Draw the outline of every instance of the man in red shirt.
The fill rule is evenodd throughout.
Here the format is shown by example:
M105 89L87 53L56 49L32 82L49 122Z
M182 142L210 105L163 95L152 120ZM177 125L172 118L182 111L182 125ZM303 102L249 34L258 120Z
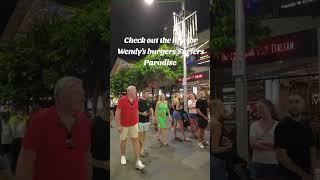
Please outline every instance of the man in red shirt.
M127 95L123 96L119 99L115 117L118 126L118 130L120 134L120 138L121 142L120 144L121 156L121 164L124 165L126 164L126 159L125 154L127 137L131 138L133 144L136 160L136 168L138 169L142 169L145 167L142 163L140 159L140 146L138 138L138 130L139 114L137 94L136 87L132 86L129 86L127 90Z
M64 77L57 82L54 94L55 102L55 106L43 110L35 115L29 125L23 141L22 148L18 162L16 177L17 180L91 180L90 132L90 127L88 118L83 114L84 104L84 93L81 80L73 77Z

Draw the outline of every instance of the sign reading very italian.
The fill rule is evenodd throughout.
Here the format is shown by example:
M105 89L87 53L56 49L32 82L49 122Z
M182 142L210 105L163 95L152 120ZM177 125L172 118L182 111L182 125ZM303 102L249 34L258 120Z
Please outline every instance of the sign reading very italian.
M316 50L317 46L316 41L316 31L312 30L313 31L309 31L291 34L283 36L274 37L267 39L263 41L255 48L251 48L246 50L246 61L248 64L257 63L261 63L267 61L280 60L284 60L294 58L304 57L308 57L316 55L317 51ZM232 64L232 61L236 58L234 49L230 49L223 52L217 64Z

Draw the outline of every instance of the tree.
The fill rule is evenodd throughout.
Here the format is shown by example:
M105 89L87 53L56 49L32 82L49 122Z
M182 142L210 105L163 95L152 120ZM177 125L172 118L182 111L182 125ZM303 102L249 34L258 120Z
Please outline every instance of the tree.
M210 40L212 55L216 58L220 57L221 53L226 49L233 48L235 47L235 13L234 15L235 9L235 0L213 0L212 2L210 14L211 16L211 31ZM269 29L261 24L261 19L258 17L252 18L247 16L246 23L246 46L251 47L255 46L255 45L269 34Z
M103 94L107 87L107 79L110 33L110 17L109 0L94 0L84 8L77 10L75 15L72 19L66 20L60 18L55 24L51 24L45 21L35 23L31 32L25 37L16 42L10 47L2 50L0 57L0 67L5 67L0 70L1 81L0 86L2 89L0 96L1 100L12 100L18 102L26 101L36 95L51 95L56 80L67 75L77 76L84 81L84 86L88 96L93 98L93 106L95 111L98 96Z
M135 85L138 91L142 91L145 88L151 83L156 81L158 82L170 80L168 81L175 81L183 75L183 62L181 56L176 54L167 54L163 55L155 54L151 54L146 56L130 68L124 69L120 71L111 77L111 93L115 95L120 95L123 91L124 93L129 85ZM178 62L176 66L153 66L145 65L144 60L157 61L165 60L166 59ZM169 50L176 49L172 46L168 45L161 45L159 50Z

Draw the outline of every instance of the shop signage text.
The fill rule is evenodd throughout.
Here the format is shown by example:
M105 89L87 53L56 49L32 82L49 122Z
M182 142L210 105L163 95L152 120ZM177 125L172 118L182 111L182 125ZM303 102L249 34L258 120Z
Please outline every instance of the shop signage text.
M312 97L312 105L316 105L320 104L320 98L319 94L313 94Z
M188 77L187 78L188 83L189 81L193 81L200 80L208 78L208 72L202 72L200 73L196 73L192 74ZM181 83L183 78L179 78L178 81L180 83Z
M290 1L286 0L284 0L286 1L282 0L281 7L281 9L285 9L294 7L308 5L312 3L317 2L317 0L288 0Z
M295 38L286 38L282 39L274 39L264 43L260 47L251 49L248 49L248 51L246 51L246 58L247 60L259 58L269 56L286 56L291 53L293 53L297 50L298 40ZM232 61L235 59L235 51L230 51L222 54L221 59L223 63L227 62Z

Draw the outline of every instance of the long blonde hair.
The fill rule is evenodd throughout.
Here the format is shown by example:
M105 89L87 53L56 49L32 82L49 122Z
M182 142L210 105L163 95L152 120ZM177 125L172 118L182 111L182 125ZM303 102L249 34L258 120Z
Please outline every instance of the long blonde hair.
M158 100L159 101L161 101L161 99L163 96L165 101L166 100L166 96L164 94L160 94Z

